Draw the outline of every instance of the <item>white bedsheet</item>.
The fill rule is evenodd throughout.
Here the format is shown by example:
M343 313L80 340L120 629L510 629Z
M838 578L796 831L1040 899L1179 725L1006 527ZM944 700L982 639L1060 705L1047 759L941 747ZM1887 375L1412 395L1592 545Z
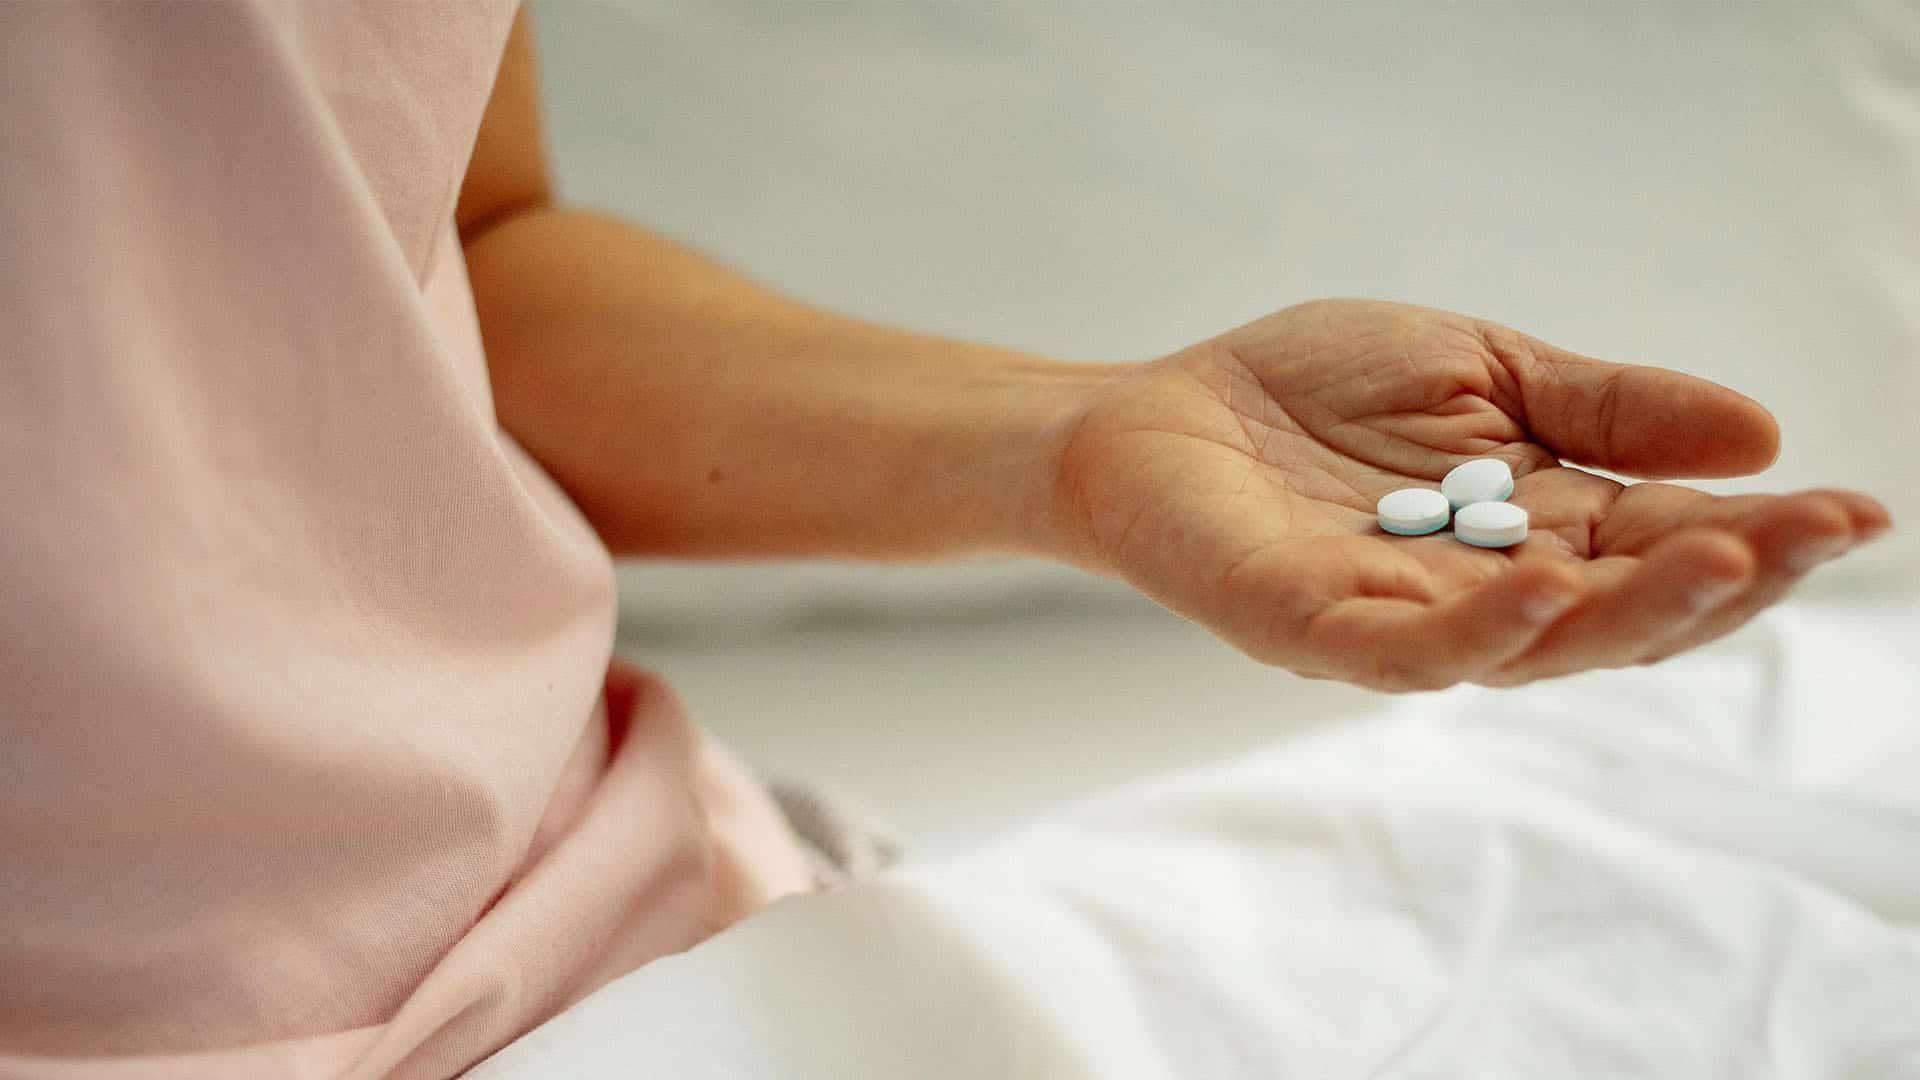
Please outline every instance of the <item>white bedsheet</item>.
M911 867L861 889L787 901L684 955L657 962L603 989L472 1072L482 1080L619 1077L945 1078L1202 1077L1920 1077L1920 607L1910 600L1878 607L1791 606L1766 615L1760 632L1653 669L1603 672L1501 693L1471 689L1405 699L1381 715L1285 742L1221 767L1170 776L1054 814L968 857Z

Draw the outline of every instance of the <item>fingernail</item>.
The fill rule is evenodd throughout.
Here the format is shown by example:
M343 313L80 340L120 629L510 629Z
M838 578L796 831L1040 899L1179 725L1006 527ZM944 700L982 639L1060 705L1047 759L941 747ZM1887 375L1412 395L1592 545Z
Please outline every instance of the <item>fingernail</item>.
M1804 573L1824 562L1836 557L1845 551L1848 545L1844 539L1827 539L1809 543L1796 548L1789 554L1788 563L1794 571Z
M1576 596L1566 593L1544 593L1530 596L1522 602L1522 615L1527 621L1537 624L1549 623L1571 608L1577 600Z
M1689 593L1688 599L1693 611L1705 611L1718 607L1741 591L1741 583L1726 581L1710 581L1694 586Z

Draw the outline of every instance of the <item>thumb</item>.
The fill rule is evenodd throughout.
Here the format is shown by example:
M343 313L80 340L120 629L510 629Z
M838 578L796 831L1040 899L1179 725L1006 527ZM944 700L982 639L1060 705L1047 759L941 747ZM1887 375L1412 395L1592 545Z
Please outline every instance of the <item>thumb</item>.
M1771 413L1752 399L1712 382L1661 368L1608 363L1561 349L1504 327L1483 323L1482 333L1497 361L1512 380L1524 423L1534 440L1565 459L1627 475L1649 478L1724 477L1756 473L1770 465L1779 451L1779 428Z

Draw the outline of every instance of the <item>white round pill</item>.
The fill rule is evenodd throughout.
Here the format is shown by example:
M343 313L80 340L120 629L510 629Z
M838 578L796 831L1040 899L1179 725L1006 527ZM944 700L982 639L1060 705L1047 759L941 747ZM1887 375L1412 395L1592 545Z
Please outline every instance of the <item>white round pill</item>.
M1511 503L1490 501L1475 503L1461 508L1454 516L1454 532L1458 539L1473 546L1487 548L1503 548L1523 542L1528 534L1529 517L1524 509Z
M1376 507L1379 524L1384 531L1398 535L1422 535L1438 531L1447 524L1451 508L1446 497L1439 492L1430 489L1406 488L1393 491L1379 500Z
M1441 483L1441 491L1455 510L1474 503L1504 501L1512 494L1514 487L1512 472L1504 461L1493 458L1477 458L1459 465L1446 474Z

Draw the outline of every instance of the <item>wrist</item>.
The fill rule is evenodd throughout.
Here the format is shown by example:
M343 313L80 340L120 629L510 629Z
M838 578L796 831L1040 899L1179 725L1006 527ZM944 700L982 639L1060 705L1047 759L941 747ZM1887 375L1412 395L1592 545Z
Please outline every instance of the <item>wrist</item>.
M1088 414L1114 385L1136 373L1137 365L1125 363L1085 363L1022 357L1005 364L992 378L987 403L988 418L975 429L985 436L977 460L988 465L983 487L998 494L987 543L991 550L1084 565L1088 548L1070 502L1063 495L1062 473L1074 438Z

